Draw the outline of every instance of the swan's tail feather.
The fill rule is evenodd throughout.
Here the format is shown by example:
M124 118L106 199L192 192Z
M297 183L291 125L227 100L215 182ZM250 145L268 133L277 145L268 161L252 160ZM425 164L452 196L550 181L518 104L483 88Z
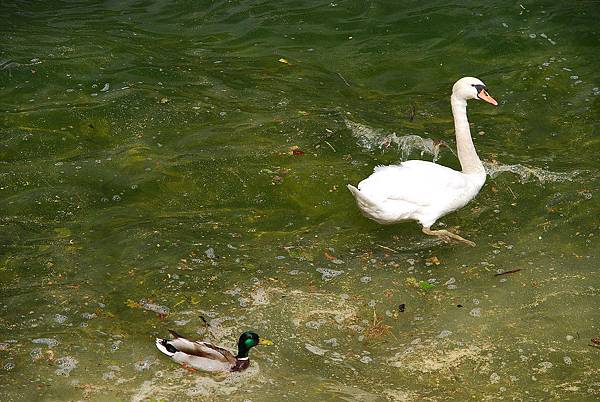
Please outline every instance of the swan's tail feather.
M348 184L347 187L353 195L355 198L359 207L364 210L365 209L374 209L377 207L375 203L367 196L358 189L352 185Z

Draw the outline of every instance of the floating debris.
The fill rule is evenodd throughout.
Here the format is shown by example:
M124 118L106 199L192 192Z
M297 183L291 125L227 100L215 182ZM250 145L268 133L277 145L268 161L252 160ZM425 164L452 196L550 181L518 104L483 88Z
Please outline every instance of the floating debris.
M519 269L515 269L494 274L494 276L500 276L514 273L518 272L522 270L520 267Z
M169 314L170 310L168 307L159 305L150 301L146 299L140 299L138 303L130 299L129 298L125 304L131 308L140 308L157 313L160 316L165 316Z
M429 266L434 265L440 265L440 261L437 256L431 256L425 260L425 265Z
M328 350L320 348L320 347L314 345L308 344L310 343L305 343L305 348L312 353L316 355L323 356Z
M344 261L326 252L324 252L324 255L326 259L337 265L345 264L344 263Z
M290 147L289 148L289 154L295 156L301 156L305 155L305 152L302 151L299 146L295 145Z

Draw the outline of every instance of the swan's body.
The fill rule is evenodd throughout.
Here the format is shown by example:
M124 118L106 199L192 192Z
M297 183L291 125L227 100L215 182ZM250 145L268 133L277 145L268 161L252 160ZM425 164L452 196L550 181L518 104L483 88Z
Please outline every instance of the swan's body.
M410 160L397 165L375 167L373 174L359 184L358 189L352 186L348 186L356 198L357 203L364 215L382 224L389 224L411 220L415 220L425 227L431 227L438 218L464 206L476 196L485 181L485 175L474 174L468 175L434 163L418 160Z
M486 179L486 173L473 145L466 113L467 99L481 99L497 106L496 101L488 95L482 82L474 77L465 77L455 83L451 98L451 102L454 119L458 155L462 168L460 172L447 167L430 162L418 160L412 160L389 166L377 166L372 175L360 182L357 188L348 184L348 189L352 192L362 213L367 217L381 224L390 224L411 220L418 221L423 227L423 233L440 236L446 240L450 238L474 245L473 243L445 230L430 230L431 226L441 217L464 206L478 194Z

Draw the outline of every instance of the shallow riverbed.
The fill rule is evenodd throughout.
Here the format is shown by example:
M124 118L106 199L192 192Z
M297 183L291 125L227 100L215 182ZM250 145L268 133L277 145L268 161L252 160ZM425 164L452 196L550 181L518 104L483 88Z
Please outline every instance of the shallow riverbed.
M589 2L463 3L370 1L33 2L5 0L0 8L6 22L0 29L0 247L0 393L5 401L126 400L340 401L597 400L600 396L600 348L591 340L600 337L599 209L600 99L600 8ZM476 249L423 236L416 223L383 227L362 217L345 185L365 178L375 166L420 157L458 169L449 99L452 83L465 74L480 77L500 104L497 108L473 100L468 107L474 141L490 175L477 199L438 223L477 243ZM252 329L276 343L251 351L252 367L244 373L225 376L190 374L157 351L153 338L168 335L168 329L233 348L241 331Z

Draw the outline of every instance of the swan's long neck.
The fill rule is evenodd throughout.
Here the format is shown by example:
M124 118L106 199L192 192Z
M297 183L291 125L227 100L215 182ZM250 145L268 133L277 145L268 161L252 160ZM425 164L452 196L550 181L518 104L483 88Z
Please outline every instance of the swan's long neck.
M481 161L478 156L473 143L468 122L466 109L467 105L466 100L451 96L451 103L454 120L458 157L462 168L462 172L466 174L483 174L485 177L485 170Z

